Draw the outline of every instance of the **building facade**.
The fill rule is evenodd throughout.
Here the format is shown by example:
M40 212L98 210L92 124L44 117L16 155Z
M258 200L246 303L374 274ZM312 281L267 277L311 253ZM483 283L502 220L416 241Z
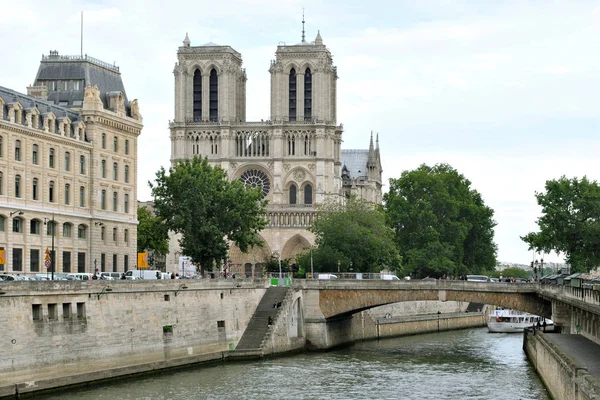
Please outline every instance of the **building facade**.
M242 55L231 47L210 43L193 47L187 35L177 53L178 59L174 69L175 81L175 118L170 124L170 130L172 163L197 156L204 157L227 172L230 178L261 188L269 203L267 211L268 227L260 233L265 245L245 254L234 246L230 248L229 261L248 274L270 258L291 259L314 244L314 235L307 230L317 215L315 205L329 200L341 201L350 194L361 194L357 187L364 187L364 199L381 202L381 167L378 147L374 148L371 136L371 149L351 154L345 167L342 146L343 126L336 121L337 85L338 74L330 52L318 33L313 43L305 41L303 33L301 42L295 45L280 44L270 65L271 83L270 118L259 122L246 122L246 73L242 66ZM167 265L176 265L180 252L176 240L172 240Z
M49 56L43 56L34 85L27 88L27 95L0 86L0 249L4 250L4 263L0 265L0 273L28 275L50 272L126 271L136 266L137 216L137 141L143 127L137 100L128 101L118 67L87 56L63 56L51 51ZM49 263L45 261L47 250L51 255Z

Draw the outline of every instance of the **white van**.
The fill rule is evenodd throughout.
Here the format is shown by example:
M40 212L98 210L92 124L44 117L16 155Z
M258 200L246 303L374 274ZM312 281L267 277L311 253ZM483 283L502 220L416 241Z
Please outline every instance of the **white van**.
M81 280L83 281L92 280L93 273L68 273L66 277L67 280Z
M338 279L337 275L325 273L323 274L318 274L318 279L328 280L333 279Z
M467 275L466 277L466 281L475 282L489 282L489 277L484 275Z
M400 280L396 275L384 274L382 274L381 277L382 280Z
M119 280L121 277L121 273L117 272L100 272L100 279L111 280Z
M157 273L158 271L160 277L160 275L161 271L153 270L128 270L125 275L127 280L135 280L139 279L148 280L156 280L157 278Z

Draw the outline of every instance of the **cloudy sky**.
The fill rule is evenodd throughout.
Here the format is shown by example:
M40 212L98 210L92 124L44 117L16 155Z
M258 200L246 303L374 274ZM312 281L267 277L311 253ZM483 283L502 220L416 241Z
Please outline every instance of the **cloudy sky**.
M544 189L545 181L565 176L598 179L600 64L600 1L387 0L240 0L163 2L150 0L36 1L3 3L0 36L4 39L0 69L0 85L24 92L34 80L42 54L56 49L62 54L80 54L80 11L84 12L83 53L119 66L129 99L138 98L145 126L139 141L139 200L151 199L147 183L160 166L169 166L170 148L168 124L173 117L173 70L177 50L188 31L193 46L211 42L230 45L242 54L247 74L247 120L269 119L269 64L278 43L294 44L300 41L302 9L306 9L306 38L313 41L319 29L338 66L338 123L344 123L344 149L367 148L370 132L379 132L385 181L399 177L402 171L445 161L462 173L495 211L499 261L529 263L534 255L518 237L534 230L540 211L533 194ZM561 260L556 254L544 255L545 260Z

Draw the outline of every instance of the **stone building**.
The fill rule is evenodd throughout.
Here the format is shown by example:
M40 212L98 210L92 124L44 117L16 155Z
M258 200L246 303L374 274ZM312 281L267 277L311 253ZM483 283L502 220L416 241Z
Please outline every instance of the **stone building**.
M0 272L27 275L52 271L45 267L45 251L54 249L54 272L93 272L95 267L101 271L124 271L136 266L137 216L137 140L143 126L137 100L128 101L118 67L87 56L63 56L54 51L43 57L33 86L27 88L27 95L0 86L0 249L5 250L5 263L0 265Z
M292 259L314 243L314 235L307 230L316 216L315 205L329 200L340 201L352 193L374 202L381 202L381 166L378 147L374 148L371 136L371 149L343 152L342 147L343 126L337 123L337 69L333 64L333 58L319 33L313 42L306 41L303 30L301 43L293 45L279 44L270 65L271 83L270 118L253 122L246 121L246 73L242 66L242 55L229 46L210 43L193 47L187 34L177 53L178 59L174 69L175 81L175 118L170 123L170 130L172 163L197 156L207 157L212 164L225 170L230 177L262 189L269 202L267 211L268 227L260 233L265 245L244 254L233 245L230 249L230 262L238 267L238 271L248 274L269 258ZM166 266L175 266L180 253L176 240L171 240L171 247Z

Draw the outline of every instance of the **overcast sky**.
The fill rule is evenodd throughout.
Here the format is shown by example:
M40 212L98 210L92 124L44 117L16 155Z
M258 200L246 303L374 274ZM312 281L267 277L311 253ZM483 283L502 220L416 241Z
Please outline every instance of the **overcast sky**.
M145 125L139 140L138 186L139 200L150 200L148 184L160 166L169 167L170 147L168 124L174 115L174 80L172 72L177 50L188 31L193 46L211 42L231 46L241 53L247 73L247 120L269 119L270 83L268 68L278 43L296 44L301 38L302 11L305 7L307 40L312 41L319 30L338 67L338 123L344 123L344 149L368 148L370 131L379 132L385 183L401 174L422 164L448 163L466 177L495 213L499 261L529 263L534 255L518 237L536 229L540 211L533 194L543 190L545 181L565 176L598 179L600 63L600 1L545 1L421 0L406 1L322 0L240 0L163 2L150 0L36 1L23 2L3 1L0 34L3 40L0 68L0 85L23 92L35 79L41 55L57 49L62 54L80 54L80 11L84 12L83 53L119 66L129 99L138 98ZM544 256L545 260L561 260L556 254Z

